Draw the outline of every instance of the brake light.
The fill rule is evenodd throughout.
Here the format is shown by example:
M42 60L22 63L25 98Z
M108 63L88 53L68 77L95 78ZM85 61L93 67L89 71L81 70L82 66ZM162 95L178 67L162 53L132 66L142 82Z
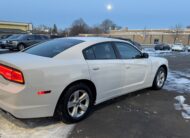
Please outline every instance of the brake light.
M10 81L12 81L18 83L24 84L24 78L22 72L12 68L2 65L0 65L0 75L4 77L6 79Z

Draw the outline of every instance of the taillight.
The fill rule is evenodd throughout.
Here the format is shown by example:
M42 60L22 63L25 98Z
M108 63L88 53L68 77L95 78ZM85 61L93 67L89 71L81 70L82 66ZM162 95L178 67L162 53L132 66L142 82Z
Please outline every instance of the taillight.
M12 68L2 65L0 65L0 75L4 77L6 79L10 81L12 81L18 83L24 84L24 78L22 72L18 70Z

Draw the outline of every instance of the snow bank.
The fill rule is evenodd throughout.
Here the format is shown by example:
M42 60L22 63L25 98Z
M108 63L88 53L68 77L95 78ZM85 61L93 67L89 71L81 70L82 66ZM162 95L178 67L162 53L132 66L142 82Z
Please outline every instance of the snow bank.
M166 83L164 87L164 89L166 89L170 91L175 91L181 93L190 93L190 76L189 72L188 72L172 71L170 73L169 71L168 77L166 81Z
M0 137L3 138L27 138L61 138L59 137L63 138L67 137L72 130L74 126L75 125L68 125L64 124L61 122L56 121L51 118L32 119L22 120L16 119L10 115L6 113L5 113L0 110Z
M180 96L175 97L175 100L179 103L175 103L174 106L176 110L181 111L181 114L184 119L190 119L190 105L186 104L185 103L185 99L186 101L185 97L180 95Z

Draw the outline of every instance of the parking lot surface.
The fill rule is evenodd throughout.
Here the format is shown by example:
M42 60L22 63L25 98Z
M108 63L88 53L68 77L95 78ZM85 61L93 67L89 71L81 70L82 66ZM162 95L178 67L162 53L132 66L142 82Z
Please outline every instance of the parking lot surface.
M89 118L77 124L69 125L63 124L50 118L38 119L31 119L23 120L17 119L6 113L0 111L0 137L58 137L81 138L143 138L141 137L148 138L188 138L190 135L190 98L190 53L186 52L178 53L180 52L167 52L155 51L151 49L145 49L152 56L166 57L169 61L170 69L167 82L163 90L157 91L146 89L117 98L96 106ZM0 51L1 54L9 51Z

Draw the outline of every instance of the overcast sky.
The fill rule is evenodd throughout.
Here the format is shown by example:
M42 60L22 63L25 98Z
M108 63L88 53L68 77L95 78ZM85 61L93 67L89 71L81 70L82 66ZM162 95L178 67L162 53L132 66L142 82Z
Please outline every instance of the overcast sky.
M0 0L0 20L12 21L25 22L30 22L36 25L44 24L51 26L55 23L58 27L63 28L68 27L75 19L82 18L90 25L94 25L99 24L103 20L107 18L113 20L117 24L123 27L128 27L132 29L151 28L170 28L171 26L175 26L175 24L179 24L185 27L190 24L190 0ZM105 7L109 4L113 5L113 9L109 12Z

